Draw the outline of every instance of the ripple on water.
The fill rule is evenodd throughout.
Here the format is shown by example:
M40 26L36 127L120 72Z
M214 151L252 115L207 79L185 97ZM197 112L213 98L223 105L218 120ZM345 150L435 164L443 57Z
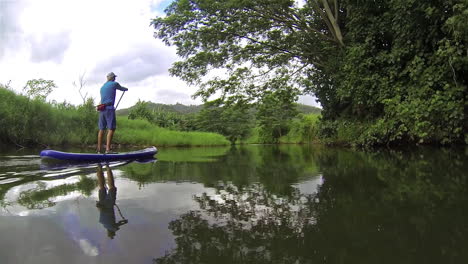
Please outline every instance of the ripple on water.
M10 167L16 167L14 168L21 167L36 166L41 163L41 161L40 156L36 155L31 155L13 156L9 155L11 156L0 156L0 167L5 167L3 168Z
M54 172L48 173L42 176L45 178L55 177L59 177L73 174L81 172L81 170L77 169L74 169L70 170L65 170Z
M0 179L0 185L7 184L19 181L22 179L20 178L7 178L5 179Z

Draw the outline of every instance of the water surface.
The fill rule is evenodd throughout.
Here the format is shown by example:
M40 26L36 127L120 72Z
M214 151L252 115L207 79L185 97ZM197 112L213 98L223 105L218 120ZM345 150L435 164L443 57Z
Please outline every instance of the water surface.
M42 162L35 151L8 151L0 156L0 263L274 263L468 263L468 208L467 155L463 150L423 148L411 151L388 151L366 152L310 146L260 146L205 148L162 148L156 156L157 160L146 162L116 162L109 164L58 164Z

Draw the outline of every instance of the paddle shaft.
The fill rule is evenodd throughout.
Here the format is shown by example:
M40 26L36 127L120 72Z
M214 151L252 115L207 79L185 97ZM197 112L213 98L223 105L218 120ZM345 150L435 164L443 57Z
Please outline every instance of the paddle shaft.
M123 92L115 108L115 110L116 110L122 98L126 91L123 91Z

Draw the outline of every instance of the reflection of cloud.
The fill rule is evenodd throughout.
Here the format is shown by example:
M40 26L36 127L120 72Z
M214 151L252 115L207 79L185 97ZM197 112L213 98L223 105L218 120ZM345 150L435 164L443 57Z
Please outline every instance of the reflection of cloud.
M85 254L93 257L98 255L99 253L98 248L90 243L88 240L84 239L80 239L79 242L80 247Z
M55 34L44 34L41 38L35 37L30 37L31 49L31 58L32 62L53 61L59 63L62 61L64 54L70 45L71 40L70 36L70 32L62 32Z
M112 71L116 73L122 82L137 82L145 79L151 76L167 74L167 70L174 60L174 55L165 49L157 48L152 45L145 44L139 47L135 47L123 54L112 57L96 66L90 77L91 82L100 82L105 81L105 77L107 73Z
M294 186L298 188L301 194L310 195L312 195L318 193L319 189L319 187L323 184L324 180L322 175L319 175L307 181L302 182L294 185Z

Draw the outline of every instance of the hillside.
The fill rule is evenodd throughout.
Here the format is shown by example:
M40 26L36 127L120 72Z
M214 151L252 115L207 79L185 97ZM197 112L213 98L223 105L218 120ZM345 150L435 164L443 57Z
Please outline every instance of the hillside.
M148 102L148 108L151 110L157 111L172 112L182 114L193 114L198 113L202 109L203 105L184 105L179 103L175 104L164 104ZM321 109L313 106L301 104L297 104L297 108L299 112L305 114L314 113L318 114L321 113ZM131 110L133 106L132 107L119 110L117 110L117 115L122 116L128 115Z
M310 113L319 114L321 113L322 109L320 108L308 105L301 104L297 104L297 109L299 113L310 114Z
M172 112L182 114L190 114L197 113L202 109L202 105L189 105L189 106L178 103L176 104L168 104L170 105L164 104L148 102L148 108L151 110L157 111ZM117 110L117 115L128 115L131 110L133 106L132 107L119 110Z

